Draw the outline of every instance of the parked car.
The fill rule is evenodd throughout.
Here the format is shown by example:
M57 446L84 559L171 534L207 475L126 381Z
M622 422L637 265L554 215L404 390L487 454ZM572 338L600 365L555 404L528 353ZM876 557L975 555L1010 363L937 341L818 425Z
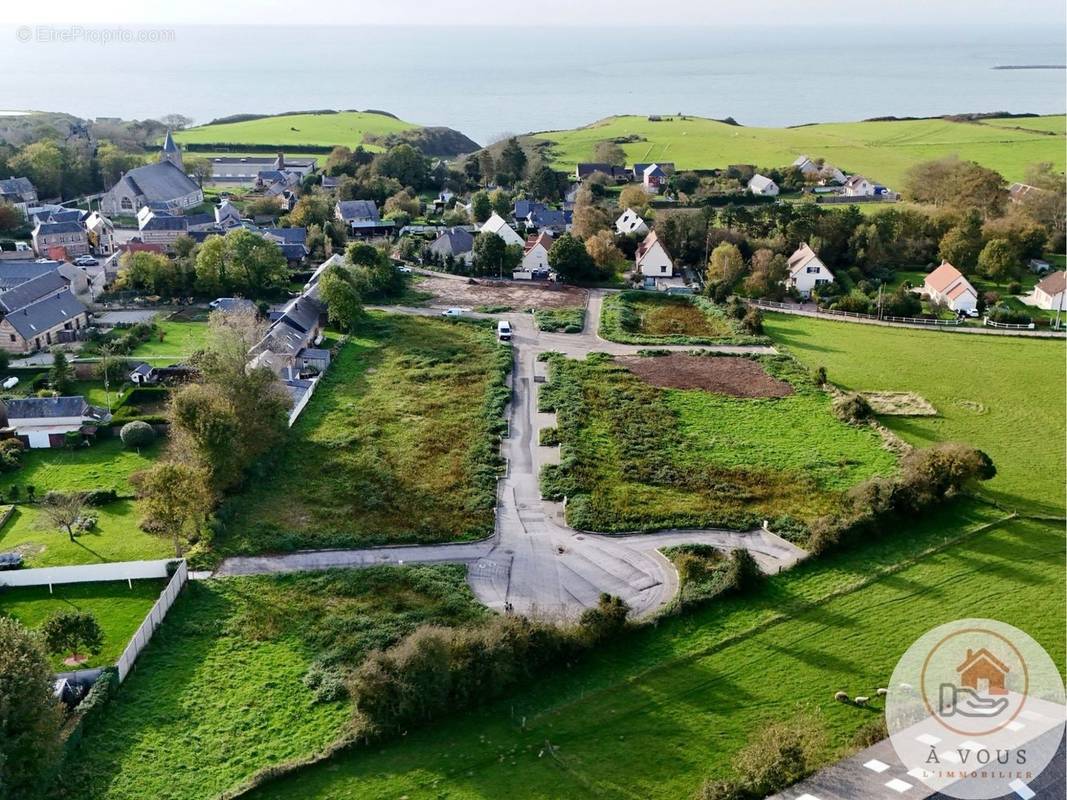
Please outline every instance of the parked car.
M407 266L399 266L398 269L399 273L409 274L413 272L412 268Z
M88 255L84 255L77 258L73 261L73 265L82 267L87 266L97 266L100 262L95 258Z
M512 337L512 329L509 321L505 320L499 320L497 327L497 333L499 341L510 341Z
M441 312L442 316L451 317L455 317L462 316L464 309L452 307L454 308L449 308Z
M8 552L4 553L0 553L0 570L10 570L19 569L23 563L23 556L17 552Z

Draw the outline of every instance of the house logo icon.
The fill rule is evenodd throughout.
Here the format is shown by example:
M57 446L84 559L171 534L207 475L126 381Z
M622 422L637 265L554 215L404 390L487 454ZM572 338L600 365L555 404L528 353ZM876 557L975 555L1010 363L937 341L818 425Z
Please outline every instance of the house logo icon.
M981 694L1002 696L1007 694L1005 682L1010 669L1006 664L991 653L984 646L976 651L967 648L965 660L955 669L960 673L959 685L973 690Z

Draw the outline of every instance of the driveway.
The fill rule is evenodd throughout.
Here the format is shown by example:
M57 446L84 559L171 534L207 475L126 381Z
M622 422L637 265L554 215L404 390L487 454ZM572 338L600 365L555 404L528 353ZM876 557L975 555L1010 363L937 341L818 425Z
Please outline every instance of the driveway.
M750 551L764 570L772 573L791 566L806 555L803 550L764 529L745 532L714 529L680 530L624 535L603 535L574 530L565 523L563 505L541 499L538 478L541 466L558 460L558 449L538 445L538 430L554 424L554 416L537 412L537 395L547 366L536 359L541 352L556 351L579 359L592 352L632 354L646 348L607 342L597 335L604 290L591 291L585 325L581 335L538 332L529 314L488 315L469 313L472 318L509 318L513 327L514 367L511 376L510 431L501 448L508 468L498 485L497 526L491 539L475 543L305 552L225 559L214 575L218 576L405 563L462 563L468 566L468 581L477 598L491 609L550 618L573 618L596 605L602 592L619 596L629 604L635 617L656 614L678 594L678 576L672 564L659 552L662 547L700 543L728 550L743 548ZM772 347L719 346L714 347L673 346L666 349L724 352L775 353ZM423 315L440 314L438 309L389 307L382 310Z

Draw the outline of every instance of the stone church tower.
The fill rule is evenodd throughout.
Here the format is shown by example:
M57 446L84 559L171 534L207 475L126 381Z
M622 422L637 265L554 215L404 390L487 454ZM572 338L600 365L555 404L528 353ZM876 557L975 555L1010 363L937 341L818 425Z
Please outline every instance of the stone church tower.
M173 139L170 131L168 131L159 158L159 162L169 162L184 172L182 157L181 152Z

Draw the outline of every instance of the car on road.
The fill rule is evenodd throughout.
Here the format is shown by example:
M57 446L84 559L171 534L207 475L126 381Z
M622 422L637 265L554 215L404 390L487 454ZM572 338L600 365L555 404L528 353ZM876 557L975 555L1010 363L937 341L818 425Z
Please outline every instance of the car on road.
M497 333L499 341L510 341L512 337L512 328L509 321L505 320L499 320L497 326Z
M412 268L407 266L400 266L397 268L400 273L409 274L413 272Z
M82 267L87 266L96 266L100 263L97 259L89 255L84 255L77 258L73 261L73 265Z
M464 311L460 308L453 307L445 310L441 312L441 316L452 317L458 317L463 315Z

